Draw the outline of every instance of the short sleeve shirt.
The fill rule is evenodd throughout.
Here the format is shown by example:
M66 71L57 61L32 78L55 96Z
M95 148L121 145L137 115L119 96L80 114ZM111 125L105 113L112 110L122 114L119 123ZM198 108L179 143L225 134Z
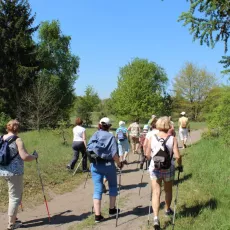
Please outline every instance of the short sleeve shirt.
M85 132L85 128L82 127L77 125L77 127L76 125L73 129L73 141L83 141L83 133Z

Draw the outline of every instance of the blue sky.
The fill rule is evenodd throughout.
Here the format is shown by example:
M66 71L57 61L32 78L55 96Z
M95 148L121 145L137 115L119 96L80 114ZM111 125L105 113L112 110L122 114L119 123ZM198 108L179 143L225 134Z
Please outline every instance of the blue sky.
M83 95L87 85L92 85L102 99L108 98L117 85L117 77L119 73L119 68L123 66L136 57L142 58L146 58L157 63L165 69L169 79L169 89L171 86L172 80L176 75L186 61L190 61L215 73L218 78L223 79L220 73L222 67L218 62L224 54L224 47L222 43L218 44L215 49L211 49L205 46L200 46L199 41L193 42L192 37L189 33L188 28L182 26L182 22L176 22L182 11L187 11L189 6L186 0L163 0L120 0L67 0L63 1L59 0L29 0L33 12L36 12L36 23L47 20L60 20L62 32L72 37L71 47L72 53L80 57L80 61L79 78L76 82L75 86L77 95Z

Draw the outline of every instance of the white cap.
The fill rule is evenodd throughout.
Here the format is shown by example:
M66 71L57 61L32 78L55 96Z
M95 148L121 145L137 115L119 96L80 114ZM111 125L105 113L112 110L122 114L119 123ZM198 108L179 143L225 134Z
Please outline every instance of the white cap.
M149 126L148 125L144 125L143 129L146 130L150 129L149 128Z
M186 114L183 110L183 112L181 112L181 115L185 115Z
M111 125L110 119L107 117L105 117L100 120L100 124L105 123L103 124L110 125Z
M150 118L154 119L158 116L155 115L151 115L153 116Z
M125 122L124 121L120 121L119 124L119 126L124 126L125 124Z

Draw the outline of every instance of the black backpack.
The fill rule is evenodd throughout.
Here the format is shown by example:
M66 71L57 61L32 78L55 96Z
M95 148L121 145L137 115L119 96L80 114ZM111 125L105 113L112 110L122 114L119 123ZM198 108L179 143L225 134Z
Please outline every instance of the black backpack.
M12 160L18 155L18 151L14 156L11 156L10 152L10 148L9 145L15 141L18 137L14 135L9 137L5 140L3 140L3 136L0 137L0 164L1 166L5 166L9 165Z
M171 157L170 154L170 152L167 147L166 144L166 143L171 136L170 135L165 139L162 138L160 139L159 140L156 134L155 136L158 142L160 142L163 148L164 149L160 148L159 150L153 158L152 158L154 162L155 169L159 169L157 170L164 169L169 169L171 166L171 162L173 155L173 153Z

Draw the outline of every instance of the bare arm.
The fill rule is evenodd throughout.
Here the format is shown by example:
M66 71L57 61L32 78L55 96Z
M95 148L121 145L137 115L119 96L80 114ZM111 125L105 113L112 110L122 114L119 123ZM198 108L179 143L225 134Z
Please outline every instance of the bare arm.
M17 144L19 154L22 160L25 161L29 161L27 162L35 160L38 157L36 156L35 156L28 154L27 150L25 149L23 141L22 142L21 138L18 138L16 141L16 146Z
M86 140L86 132L84 130L82 137L83 141L85 145L85 147L87 147Z
M147 148L149 140L146 138L145 138L143 146L143 149L146 156L147 150Z
M115 154L113 158L113 159L116 163L119 168L121 164L118 154Z
M146 153L145 154L148 160L152 159L151 158L151 142L152 138L151 140L152 136L148 141L147 139Z
M178 166L181 166L182 164L182 160L178 147L178 145L176 137L174 137L173 148L174 158L175 156Z

